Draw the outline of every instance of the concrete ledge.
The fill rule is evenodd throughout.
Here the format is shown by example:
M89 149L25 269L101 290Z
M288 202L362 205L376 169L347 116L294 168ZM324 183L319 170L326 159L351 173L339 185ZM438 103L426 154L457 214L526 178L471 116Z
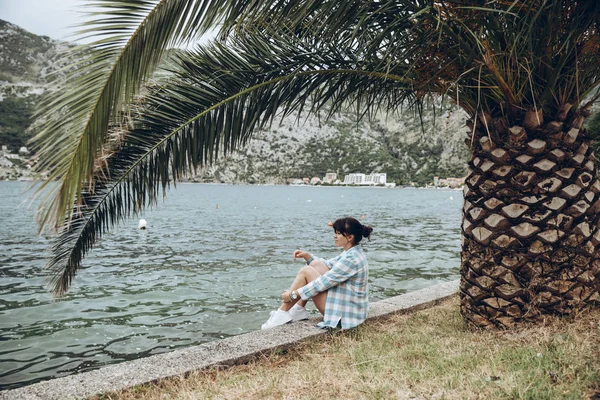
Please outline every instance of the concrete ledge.
M213 342L104 367L96 370L46 381L12 390L0 392L0 399L78 399L126 388L211 367L229 366L246 362L260 354L291 345L299 341L325 334L325 330L314 327L319 318L285 325L264 331L259 330ZM370 304L369 319L378 318L399 312L410 312L430 307L457 293L459 281L455 280Z

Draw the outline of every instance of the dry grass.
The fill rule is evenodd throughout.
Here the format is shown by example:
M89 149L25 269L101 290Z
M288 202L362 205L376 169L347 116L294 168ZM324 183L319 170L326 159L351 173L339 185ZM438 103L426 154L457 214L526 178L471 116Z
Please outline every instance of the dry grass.
M115 393L104 395L103 399L393 399L600 399L600 310L583 313L573 320L550 318L544 326L528 326L512 331L474 331L466 327L458 312L458 300L454 298L436 307L407 315L395 315L385 320L371 321L350 332L328 334L321 339L300 344L286 351L279 351L247 364L226 369L196 372L186 377L173 378Z

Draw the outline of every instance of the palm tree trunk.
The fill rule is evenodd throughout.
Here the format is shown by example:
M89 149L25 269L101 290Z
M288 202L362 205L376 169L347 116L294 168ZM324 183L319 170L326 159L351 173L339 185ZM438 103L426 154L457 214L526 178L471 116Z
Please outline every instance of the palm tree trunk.
M480 118L473 128L474 136L466 140L472 151L469 174L466 179L463 212L460 298L462 315L468 322L481 327L508 327L524 320L536 319L545 314L572 314L598 301L600 286L600 256L597 251L600 240L600 231L598 227L600 207L600 183L598 179L594 156L586 131L581 128L584 117L572 119L570 123L564 122L564 116L560 115L542 128L525 118L524 127L516 126L508 128L504 119Z

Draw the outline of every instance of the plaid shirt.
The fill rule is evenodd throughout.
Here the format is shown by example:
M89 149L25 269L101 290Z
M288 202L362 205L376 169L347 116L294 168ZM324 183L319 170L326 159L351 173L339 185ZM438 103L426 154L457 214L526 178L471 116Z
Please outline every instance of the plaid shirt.
M359 325L366 319L368 312L368 264L365 253L360 245L356 245L338 256L328 260L320 259L331 269L320 277L297 290L302 300L307 300L321 292L328 291L325 308L324 319L317 326L321 328L336 328L340 322L342 329L348 329ZM312 254L307 263L313 262Z

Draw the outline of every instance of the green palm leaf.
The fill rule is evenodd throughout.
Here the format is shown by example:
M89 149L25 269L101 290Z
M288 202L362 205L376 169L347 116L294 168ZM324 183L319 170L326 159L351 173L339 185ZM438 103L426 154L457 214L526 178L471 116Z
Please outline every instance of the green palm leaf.
M100 37L93 45L78 47L66 55L71 61L64 78L56 80L39 114L39 120L43 121L33 142L41 161L37 166L37 172L49 172L48 180L38 188L39 194L48 188L50 182L59 181L59 185L48 193L39 214L41 229L60 225L65 217L70 218L69 210L81 190L90 190L91 180L100 159L104 158L103 147L107 144L109 127L116 123L129 113L129 107L143 84L152 75L168 47L191 40L218 23L222 24L223 35L237 27L277 21L289 25L292 29L309 24L322 26L320 34L332 36L341 31L348 31L355 21L370 22L362 18L365 11L379 16L381 8L388 13L397 12L398 8L390 9L391 1L377 3L324 1L314 2L280 1L272 3L255 0L240 1L224 0L119 0L98 0L88 5L103 8L105 13L91 13L94 19L80 31L82 37Z
M220 154L226 153L246 143L252 132L283 113L298 112L314 112L323 104L329 104L332 112L360 100L364 107L393 109L414 95L399 69L383 72L371 69L373 65L357 61L354 50L303 42L291 37L278 37L279 48L265 47L266 36L256 34L238 38L228 45L216 44L210 48L181 56L176 74L166 85L153 88L143 103L142 110L134 119L134 128L124 137L117 150L108 158L106 167L95 175L93 183L94 190L81 192L81 202L73 210L70 223L66 221L64 228L54 244L49 265L52 276L50 284L55 293L61 295L67 290L85 255L102 234L120 220L156 202L160 192L195 168L210 163Z
M108 127L129 112L129 106L143 84L152 74L161 60L165 50L174 45L192 39L209 29L219 17L223 7L230 2L223 1L163 0L159 2L148 0L123 1L105 0L96 0L91 6L103 8L107 13L92 13L93 18L79 34L83 37L101 37L89 46L79 46L65 56L72 60L63 79L57 79L51 89L38 118L43 121L38 135L34 139L34 146L39 149L40 162L37 168L39 172L49 171L49 180L39 188L43 191L51 181L59 180L59 186L50 196L51 207L45 207L40 217L42 227L61 223L79 192L89 184L107 139Z

